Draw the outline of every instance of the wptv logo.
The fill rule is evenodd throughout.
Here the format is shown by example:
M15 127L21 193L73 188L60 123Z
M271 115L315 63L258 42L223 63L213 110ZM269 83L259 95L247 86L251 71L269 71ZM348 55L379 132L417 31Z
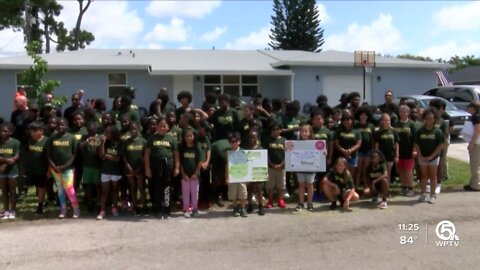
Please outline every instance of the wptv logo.
M435 243L437 247L455 247L459 246L460 242L459 236L456 233L456 228L453 222L452 222L448 220L443 220L438 223L435 230L436 235L439 240L436 240Z

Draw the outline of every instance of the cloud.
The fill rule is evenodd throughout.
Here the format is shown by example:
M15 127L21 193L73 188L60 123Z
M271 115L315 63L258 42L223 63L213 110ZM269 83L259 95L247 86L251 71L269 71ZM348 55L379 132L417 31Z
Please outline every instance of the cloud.
M434 59L443 58L441 59L449 60L451 56L459 55L457 56L475 55L479 58L480 46L480 42L475 42L471 40L461 41L458 44L457 41L449 41L439 45L434 45L427 48L419 51L418 55L424 56L428 56Z
M211 14L213 10L219 7L221 3L220 1L151 1L149 5L146 7L145 12L150 15L155 17L178 18L192 18L199 19Z
M191 46L183 46L179 48L182 50L193 50L194 48L194 47L190 45Z
M346 32L330 35L325 38L325 48L329 49L350 51L361 50L373 50L382 53L397 51L406 47L406 44L397 28L392 25L393 17L390 15L381 13L376 20L372 21L370 25L360 25L356 22L349 25Z
M323 4L319 3L317 3L317 8L319 12L319 19L321 20L321 24L324 24L332 22L332 18L331 17L327 12L326 8Z
M269 36L270 32L270 28L271 27L267 26L260 29L259 31L250 33L246 36L235 39L233 42L229 42L225 45L225 49L247 50L250 49L263 49L267 48L270 40Z
M191 30L190 26L187 26L183 20L176 18L172 18L169 24L159 24L161 23L156 24L152 31L146 34L144 38L146 42L151 42L155 41L160 42L183 42L187 40L189 36L189 33Z
M21 31L14 32L12 29L5 29L1 31L0 32L0 56L13 56L17 54L25 54L23 32Z
M138 14L136 10L132 9L127 1L93 1L84 16L82 22L82 29L88 30L94 34L96 40L88 47L95 47L99 48L108 47L130 47L135 46L137 40L144 28L144 23ZM74 27L78 14L78 3L75 1L63 1L59 3L64 7L60 16L61 19L69 30Z
M472 1L464 4L456 5L451 6L442 8L440 11L436 12L433 16L434 23L439 26L439 31L444 30L467 31L472 31L480 29L480 21L478 16L480 9L480 1Z
M226 27L216 27L213 31L205 33L198 38L202 41L211 42L216 40L226 32L228 28Z

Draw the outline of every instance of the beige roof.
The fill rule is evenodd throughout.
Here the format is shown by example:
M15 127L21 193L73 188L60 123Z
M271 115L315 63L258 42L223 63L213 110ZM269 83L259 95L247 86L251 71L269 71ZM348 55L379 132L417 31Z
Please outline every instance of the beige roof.
M183 74L222 74L291 75L291 71L287 69L282 69L278 67L293 66L353 66L354 53L337 51L326 51L317 53L302 51L244 50L161 50L139 49L87 49L84 50L45 54L41 56L48 62L50 70L77 70L81 69L96 70L114 69L137 70L143 70L148 69L151 74L160 75ZM376 56L376 67L407 68L443 68L449 66L445 64ZM29 56L17 56L0 58L0 69L25 69L33 63Z

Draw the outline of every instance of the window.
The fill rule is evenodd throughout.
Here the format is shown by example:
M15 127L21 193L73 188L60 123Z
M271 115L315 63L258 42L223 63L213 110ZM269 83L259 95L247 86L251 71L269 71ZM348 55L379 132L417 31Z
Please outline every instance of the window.
M254 75L204 75L204 92L206 96L206 94L214 92L216 88L219 88L222 93L243 97L250 97L258 92L258 76Z
M108 73L108 92L109 98L113 98L124 95L125 93L126 88L127 84L127 77L126 73Z

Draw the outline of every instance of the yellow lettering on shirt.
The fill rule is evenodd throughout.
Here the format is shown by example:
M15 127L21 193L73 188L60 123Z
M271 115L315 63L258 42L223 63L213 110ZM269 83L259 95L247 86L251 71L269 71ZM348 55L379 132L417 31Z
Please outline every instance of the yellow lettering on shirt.
M82 135L80 134L75 134L74 136L77 141L80 141L82 139Z
M195 153L191 153L187 152L183 154L183 157L186 158L191 159L195 159L195 155L196 157Z
M275 143L270 143L269 146L270 149L282 149L282 150L284 149L284 145L283 144Z
M70 146L70 142L69 141L55 140L54 140L52 144L54 145L52 146L68 147Z
M425 139L434 140L435 138L435 134L421 134L420 137L420 139Z
M31 145L29 145L29 150L33 152L39 152L39 153L43 152L43 146Z
M392 139L393 141L394 137L393 134L384 134L380 136L382 140L383 139L385 140L388 139Z
M9 155L13 154L13 149L9 148L11 149L0 149L0 154L11 154Z
M397 133L411 133L411 131L410 127L398 127L394 128Z
M163 146L166 147L170 147L170 142L166 141L155 141L154 140L153 145L159 147Z
M107 150L106 148L106 153L110 155L116 156L117 154L117 150L115 149L108 148Z
M355 138L355 134L351 132L340 132L340 136L344 138Z
M128 145L127 147L127 151L141 151L143 150L143 146L141 145Z

